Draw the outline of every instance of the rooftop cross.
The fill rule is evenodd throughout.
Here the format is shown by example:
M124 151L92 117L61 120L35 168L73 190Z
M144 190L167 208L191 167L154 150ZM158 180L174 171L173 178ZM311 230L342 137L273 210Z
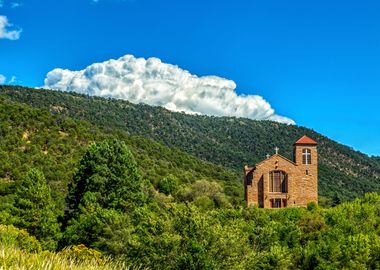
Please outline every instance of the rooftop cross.
M267 160L270 156L269 154L266 154L266 155Z
M276 154L278 154L279 148L277 147L275 147Z

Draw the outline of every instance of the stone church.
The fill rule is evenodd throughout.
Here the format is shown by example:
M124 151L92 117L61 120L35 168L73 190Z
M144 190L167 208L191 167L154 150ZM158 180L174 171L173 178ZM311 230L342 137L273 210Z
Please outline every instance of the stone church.
M248 206L255 205L262 208L306 207L309 202L318 202L318 184L317 143L313 140L305 135L293 144L293 160L290 160L278 154L278 148L276 147L276 153L270 157L268 154L266 159L252 167L244 166L244 176L245 198Z

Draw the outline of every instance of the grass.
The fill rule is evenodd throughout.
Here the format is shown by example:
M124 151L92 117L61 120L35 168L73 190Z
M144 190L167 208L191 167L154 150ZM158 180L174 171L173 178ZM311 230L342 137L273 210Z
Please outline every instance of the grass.
M0 246L0 270L52 270L109 270L131 270L144 269L140 267L131 267L122 262L116 262L110 259L105 258L100 261L94 260L79 261L73 258L68 257L62 252L55 253L46 251L40 252L30 252L24 251L16 247L8 246Z

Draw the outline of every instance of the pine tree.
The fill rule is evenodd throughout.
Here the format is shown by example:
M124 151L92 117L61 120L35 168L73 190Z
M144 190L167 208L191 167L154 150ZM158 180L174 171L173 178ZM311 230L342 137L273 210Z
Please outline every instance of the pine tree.
M15 194L14 213L15 220L14 224L19 227L27 230L31 234L37 237L42 243L45 249L54 249L56 246L56 241L59 236L59 225L57 221L57 216L54 202L51 196L50 188L47 184L43 173L36 169L31 169L22 180L19 187L17 189Z
M104 141L90 146L84 155L80 162L78 170L74 177L74 181L69 188L68 204L70 212L66 213L66 218L67 226L64 233L63 244L76 244L83 243L92 247L97 247L104 236L107 225L120 216L134 209L143 202L145 197L142 189L143 187L142 179L137 171L137 166L132 154L127 147L124 142L114 139Z
M137 170L137 166L132 154L124 142L114 139L91 145L86 152L80 162L78 170L74 177L74 181L69 188L68 204L70 209L74 211L78 210L79 206L85 204L84 200L91 197L92 204L96 202L101 208L109 208L125 210L137 204L143 200L142 187L142 180Z

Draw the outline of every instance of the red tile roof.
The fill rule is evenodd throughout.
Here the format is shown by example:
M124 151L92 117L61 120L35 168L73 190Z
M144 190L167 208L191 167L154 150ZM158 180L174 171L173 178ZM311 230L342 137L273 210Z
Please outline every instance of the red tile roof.
M304 136L299 139L299 140L294 143L294 145L301 144L313 145L317 145L317 142L310 138L305 135Z

